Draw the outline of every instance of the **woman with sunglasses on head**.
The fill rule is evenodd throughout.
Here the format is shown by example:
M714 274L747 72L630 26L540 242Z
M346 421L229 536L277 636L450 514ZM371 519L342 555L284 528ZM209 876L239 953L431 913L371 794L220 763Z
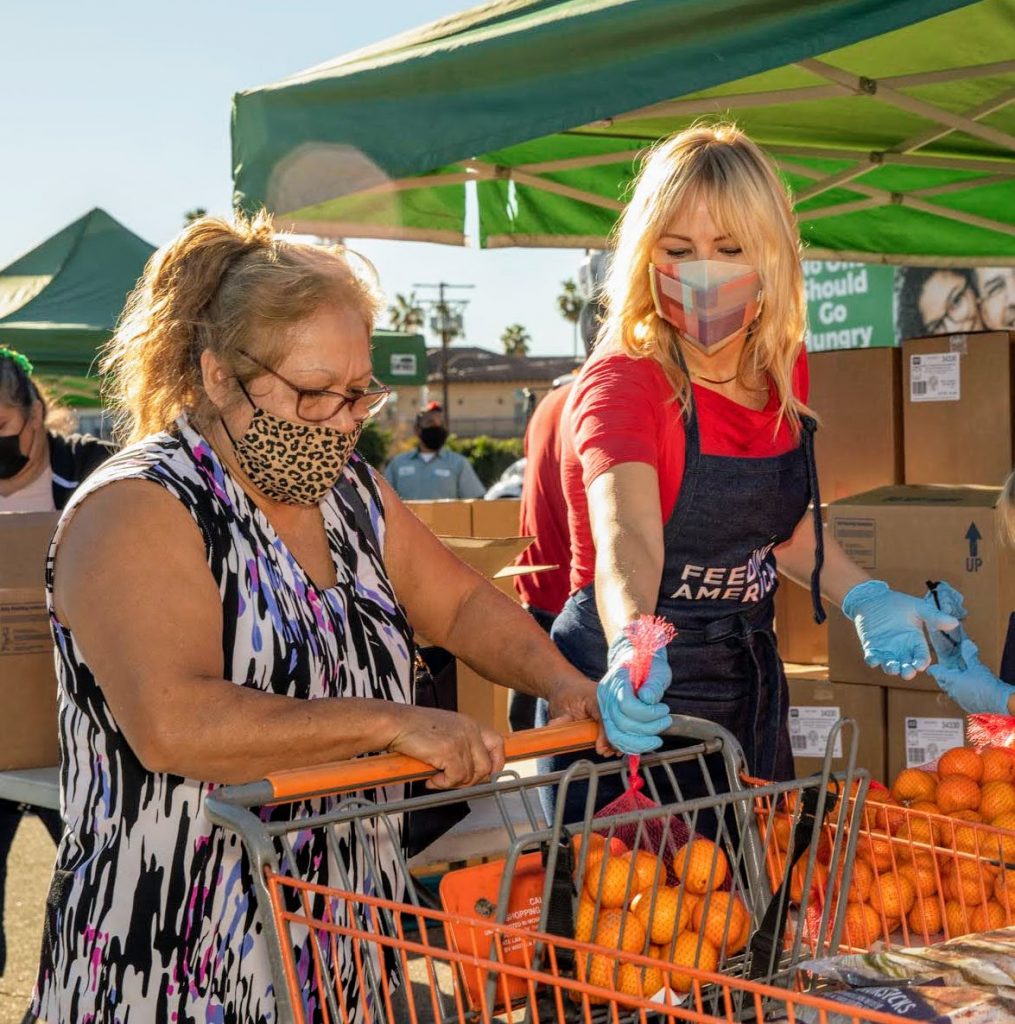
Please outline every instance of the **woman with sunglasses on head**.
M805 311L799 237L786 191L761 151L732 125L694 127L664 141L646 158L618 226L604 294L606 313L593 355L578 378L564 417L562 471L572 537L572 595L554 625L552 637L571 663L599 682L599 699L608 737L616 748L635 754L658 748L674 713L703 717L724 726L740 741L753 774L783 780L792 776L787 687L772 628L777 562L792 578L811 583L816 615L822 617L819 588L855 622L868 662L909 680L930 662L924 622L955 624L926 601L891 592L884 582L869 580L830 538L822 544L804 349ZM647 681L635 695L626 667L631 651L624 628L642 614L661 614L677 628L676 640L655 656ZM570 820L581 813L583 794L571 787L566 813ZM683 791L693 795L702 783L694 765ZM603 802L617 793L599 790Z
M370 335L381 297L342 251L283 240L264 216L232 226L209 217L196 221L152 258L103 363L128 447L85 482L63 515L54 540L49 588L58 655L64 832L55 867L33 1014L45 1021L136 1019L266 1022L277 1018L265 935L258 920L249 863L237 839L209 822L201 807L212 785L260 779L270 773L390 749L434 764L438 788L472 784L501 768L503 741L462 715L412 706L413 630L418 630L491 678L547 699L560 716L596 717L595 687L568 665L525 612L452 555L353 451L364 421L379 410L389 391L371 377ZM368 894L402 897L394 850L346 831L330 847L320 829L297 844L303 878L323 886L339 884L339 867ZM357 959L341 938L330 949L351 1005L357 1005ZM287 818L319 812L316 800L262 812ZM314 958L304 937L293 952L301 972ZM376 802L400 798L402 786L365 794ZM324 1012L315 1002L303 1009L312 1021Z

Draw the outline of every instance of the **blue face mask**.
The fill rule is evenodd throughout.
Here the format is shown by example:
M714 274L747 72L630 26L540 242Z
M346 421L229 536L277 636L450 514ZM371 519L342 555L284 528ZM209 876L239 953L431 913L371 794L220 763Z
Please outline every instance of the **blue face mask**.
M20 437L24 430L24 425L17 433L12 435L0 436L0 479L11 479L24 469L30 459L20 451Z

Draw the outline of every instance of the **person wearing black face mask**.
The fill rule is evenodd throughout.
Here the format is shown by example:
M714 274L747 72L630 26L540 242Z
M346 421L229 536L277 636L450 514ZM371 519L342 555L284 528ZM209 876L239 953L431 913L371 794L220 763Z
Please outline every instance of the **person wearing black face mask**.
M386 478L402 500L473 499L483 497L485 489L468 460L463 456L444 447L448 436L443 407L439 403L431 402L416 418L416 433L420 443L417 449L397 456L390 461L385 471Z
M42 386L32 378L33 367L26 356L0 345L0 513L53 511L62 509L80 481L112 454L113 448L98 439L80 435L66 435L53 429L53 421L59 414L46 399ZM4 896L9 851L22 818L26 812L36 812L55 843L59 841L63 828L59 812L45 808L32 808L14 801L0 800L0 975L5 970L6 944L3 928ZM41 587L44 567L39 565L39 583Z
M114 452L114 448L103 441L89 436L65 433L55 427L62 414L48 402L42 387L32 376L32 366L27 357L0 345L0 512L34 512L59 510L63 508L78 485Z

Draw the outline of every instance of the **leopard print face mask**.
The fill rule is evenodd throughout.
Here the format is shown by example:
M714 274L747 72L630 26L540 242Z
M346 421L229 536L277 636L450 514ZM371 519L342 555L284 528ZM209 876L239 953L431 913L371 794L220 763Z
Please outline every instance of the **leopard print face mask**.
M270 499L283 503L306 506L317 504L338 481L354 450L362 430L360 423L349 433L318 425L298 423L271 414L256 405L253 418L242 438L234 439L226 427L240 467L257 489Z

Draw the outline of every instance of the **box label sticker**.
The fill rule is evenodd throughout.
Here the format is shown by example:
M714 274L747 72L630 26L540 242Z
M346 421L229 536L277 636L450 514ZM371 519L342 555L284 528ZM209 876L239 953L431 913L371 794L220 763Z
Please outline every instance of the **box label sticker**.
M792 705L789 710L789 732L792 751L795 756L824 757L829 737L834 727L841 716L841 709L836 706L810 706ZM833 757L838 758L842 756L841 732L836 734L833 744Z
M906 717L905 725L906 767L916 767L935 761L948 750L964 745L964 718L944 718Z
M28 655L53 652L53 643L45 600L39 597L23 600L0 600L0 656Z
M910 402L926 402L959 401L961 396L960 375L960 353L956 352L949 353L912 355L910 359Z
M872 518L843 518L834 519L832 525L833 536L851 559L862 568L874 570L877 566L877 533L876 520Z

